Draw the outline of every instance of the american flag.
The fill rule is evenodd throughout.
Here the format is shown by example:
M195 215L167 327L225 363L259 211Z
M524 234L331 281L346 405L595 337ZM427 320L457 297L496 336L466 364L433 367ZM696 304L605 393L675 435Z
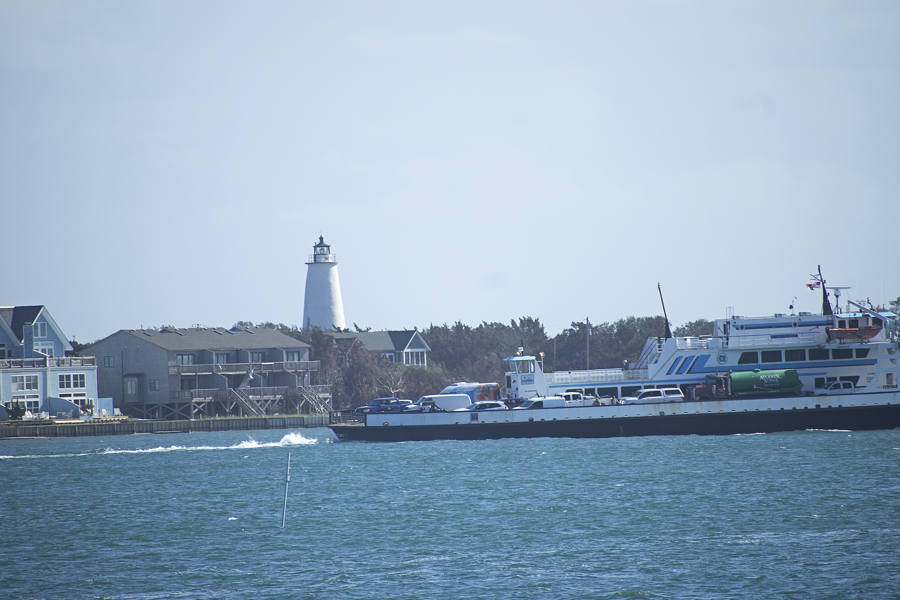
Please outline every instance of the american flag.
M821 288L821 284L820 282L816 282L811 284L806 284L806 287L811 290L819 289Z

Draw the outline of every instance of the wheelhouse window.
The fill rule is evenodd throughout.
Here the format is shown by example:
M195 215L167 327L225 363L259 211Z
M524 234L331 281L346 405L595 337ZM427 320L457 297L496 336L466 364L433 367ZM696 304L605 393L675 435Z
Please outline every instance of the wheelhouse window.
M761 363L777 363L782 362L781 354L782 356L781 350L772 350L768 351L761 351Z
M789 350L785 350L785 362L798 362L806 360L806 349L791 349Z
M809 351L809 361L824 360L829 360L829 349L814 348L810 348Z
M858 358L865 358L869 355L869 350L870 349L866 348L864 349L856 349L855 352L855 357Z
M832 359L848 359L852 358L853 354L852 349L842 348L836 348L832 350Z
M738 364L754 364L758 363L758 352L743 352L739 358Z

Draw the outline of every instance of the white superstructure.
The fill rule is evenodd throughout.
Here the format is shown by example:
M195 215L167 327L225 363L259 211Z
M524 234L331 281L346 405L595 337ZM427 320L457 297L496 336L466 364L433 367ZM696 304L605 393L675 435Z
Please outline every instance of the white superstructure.
M319 327L325 330L340 329L345 328L345 324L340 286L338 275L336 256L332 253L329 245L325 244L321 235L319 241L314 247L314 252L309 258L305 292L303 327Z
M851 382L855 393L873 393L896 392L900 375L899 359L900 325L897 315L889 312L878 312L856 305L861 312L838 314L821 314L801 313L797 315L777 314L771 317L748 318L737 316L716 320L714 334L706 337L649 338L638 360L624 369L606 369L544 373L541 359L533 356L516 356L508 358L507 395L513 398L559 395L569 391L578 391L587 396L631 396L640 388L680 387L688 397L690 388L704 382L707 375L741 372L791 369L797 372L806 394L823 394L830 384L837 381Z

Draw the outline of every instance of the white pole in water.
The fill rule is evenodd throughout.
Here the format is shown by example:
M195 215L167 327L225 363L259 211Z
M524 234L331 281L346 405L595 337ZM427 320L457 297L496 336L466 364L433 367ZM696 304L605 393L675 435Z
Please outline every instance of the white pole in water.
M285 482L285 489L283 509L283 514L281 527L284 528L285 524L286 512L286 508L288 492L288 488L290 480L290 471L291 453L288 454L287 468Z

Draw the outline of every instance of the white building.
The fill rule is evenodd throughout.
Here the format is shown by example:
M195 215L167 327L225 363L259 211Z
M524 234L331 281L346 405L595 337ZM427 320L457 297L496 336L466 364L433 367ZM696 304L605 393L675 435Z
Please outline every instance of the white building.
M345 324L337 266L336 255L332 254L329 245L325 244L321 235L319 241L314 247L314 252L309 258L305 292L303 327L318 327L324 330L345 329Z

